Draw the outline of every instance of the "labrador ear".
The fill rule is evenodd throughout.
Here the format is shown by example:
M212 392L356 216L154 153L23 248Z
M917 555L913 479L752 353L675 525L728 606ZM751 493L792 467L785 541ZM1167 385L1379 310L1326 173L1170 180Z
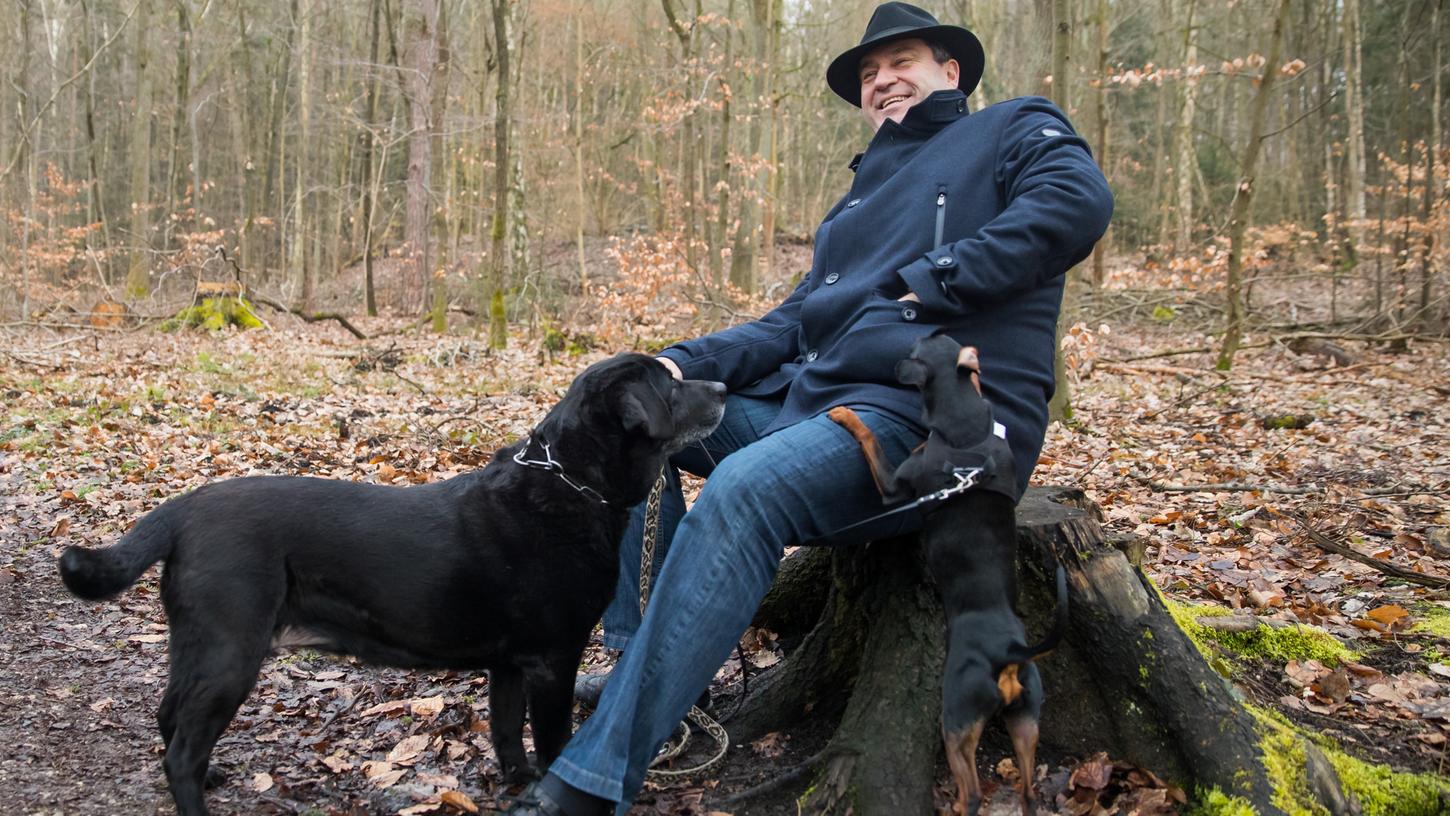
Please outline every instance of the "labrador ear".
M643 400L634 390L625 392L620 399L619 413L624 430L633 433L641 433L652 439L659 440L671 438L674 433L673 419L666 405L654 393L648 394Z
M907 385L922 387L927 383L929 371L928 365L915 358L909 357L898 362L895 371L898 382Z

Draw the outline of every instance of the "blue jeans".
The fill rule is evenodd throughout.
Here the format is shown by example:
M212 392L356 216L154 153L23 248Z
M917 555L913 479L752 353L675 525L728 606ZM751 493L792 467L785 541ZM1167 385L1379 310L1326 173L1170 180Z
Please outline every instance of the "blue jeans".
M618 803L617 814L624 814L640 788L649 762L729 655L773 581L785 548L826 536L840 528L882 512L883 506L857 441L823 414L763 437L759 434L781 410L778 402L731 395L721 425L708 439L673 458L676 465L710 477L689 513L685 513L676 477L661 507L661 544L674 532L646 612L634 634L620 658L595 710L549 770L576 788ZM880 440L888 462L901 462L922 439L919 434L889 415L863 410L858 413ZM627 616L622 604L637 609L638 555L644 508L636 507L626 541L634 555L622 555L621 595L607 614L618 624ZM859 528L856 535L862 542L918 530L921 521L916 513L902 513Z

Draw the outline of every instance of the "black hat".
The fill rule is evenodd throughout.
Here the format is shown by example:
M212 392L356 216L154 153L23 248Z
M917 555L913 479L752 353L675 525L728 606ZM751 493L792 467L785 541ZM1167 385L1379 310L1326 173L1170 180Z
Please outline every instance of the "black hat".
M888 2L877 7L870 20L863 38L857 46L843 53L832 62L827 71L827 82L832 91L853 105L860 107L859 61L866 53L887 42L914 37L928 40L944 47L960 64L958 87L968 96L976 88L984 69L984 51L978 39L967 29L957 26L940 24L929 12L903 2Z

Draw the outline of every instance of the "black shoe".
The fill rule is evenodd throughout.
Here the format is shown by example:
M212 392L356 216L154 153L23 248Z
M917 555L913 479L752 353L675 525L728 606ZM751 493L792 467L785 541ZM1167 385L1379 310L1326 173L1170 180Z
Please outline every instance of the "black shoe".
M574 696L576 700L590 707L597 707L601 695L610 675L609 671L589 673L577 676L574 687Z
M613 803L573 788L557 777L549 774L530 785L516 797L501 797L511 800L499 813L509 816L605 816L613 810Z
M610 671L583 674L576 677L574 688L574 696L579 702L592 708L597 706L610 676ZM712 700L708 686L700 695L694 705L709 714Z

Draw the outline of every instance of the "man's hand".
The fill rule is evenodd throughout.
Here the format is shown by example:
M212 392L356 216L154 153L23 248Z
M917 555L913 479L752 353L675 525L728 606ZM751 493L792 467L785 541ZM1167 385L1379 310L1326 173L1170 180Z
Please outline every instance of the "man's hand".
M921 302L918 296L913 292L909 292L897 299L898 301Z
M670 372L673 377L678 380L683 380L682 372L676 363L672 360L666 357L659 356L655 358L664 365Z

